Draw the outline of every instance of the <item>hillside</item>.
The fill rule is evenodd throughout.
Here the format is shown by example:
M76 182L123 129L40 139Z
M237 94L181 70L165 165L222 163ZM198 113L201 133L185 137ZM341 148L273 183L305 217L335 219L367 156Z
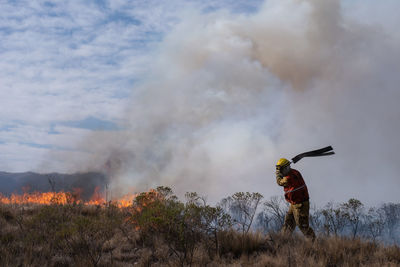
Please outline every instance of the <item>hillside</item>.
M80 203L72 203L65 205L30 205L0 204L0 266L7 266L150 266L400 266L400 248L396 246L384 245L377 241L365 240L329 234L320 234L314 243L300 235L286 236L271 230L267 233L236 227L242 223L222 208L209 206L195 193L188 193L185 203L178 200L169 188L160 187L155 190L138 194L130 206L121 208L109 203L102 205L87 205Z
M82 197L86 199L90 198L93 193L95 188L99 187L103 188L106 183L107 179L104 174L93 172L67 174L55 173L43 174L32 172L13 173L5 172L0 172L0 187L1 185L0 193L4 195L8 195L13 193L20 194L24 191L28 192L32 192L36 191L40 192L57 191L71 191L75 188L80 188L82 192ZM50 184L49 180L52 181L53 185Z

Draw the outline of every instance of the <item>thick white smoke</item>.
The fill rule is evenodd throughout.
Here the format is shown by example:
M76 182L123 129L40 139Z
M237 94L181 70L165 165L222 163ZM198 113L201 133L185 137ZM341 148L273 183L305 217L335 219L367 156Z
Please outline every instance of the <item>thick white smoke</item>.
M398 137L400 110L397 103L400 98L399 84L400 54L398 39L381 27L361 23L337 1L322 1L268 0L257 14L241 15L219 12L204 14L189 10L177 26L166 36L155 56L152 69L135 89L126 117L125 131L94 136L84 143L98 156L91 160L100 168L106 167L113 177L112 186L116 192L124 193L130 185L142 190L157 185L171 186L179 194L189 191L197 191L214 201L237 191L258 191L266 197L281 194L281 189L275 184L274 165L280 157L290 158L299 153L329 145L333 146L337 154L331 157L304 159L292 167L301 171L308 185L312 200L324 203L330 200L343 201L355 197L366 203L374 204L383 201L398 201L399 173L398 155L400 148Z

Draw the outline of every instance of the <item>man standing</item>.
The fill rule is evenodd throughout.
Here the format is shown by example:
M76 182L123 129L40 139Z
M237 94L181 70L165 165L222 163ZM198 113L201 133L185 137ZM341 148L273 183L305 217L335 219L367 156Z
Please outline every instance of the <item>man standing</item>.
M285 194L285 199L291 204L285 218L284 224L282 231L286 233L292 233L297 225L304 235L308 238L315 240L315 234L313 230L309 225L309 197L307 187L300 172L290 167L291 162L285 158L281 158L276 165L276 178L278 185L283 186Z

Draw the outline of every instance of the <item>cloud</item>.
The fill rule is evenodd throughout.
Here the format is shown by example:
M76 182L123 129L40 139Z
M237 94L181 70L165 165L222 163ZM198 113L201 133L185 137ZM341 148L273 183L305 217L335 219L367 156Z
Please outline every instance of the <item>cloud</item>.
M180 10L189 5L194 5L201 9L212 4L214 8L228 7L237 8L237 4L221 1L217 4L200 1L183 2L179 1L129 1L66 2L20 1L1 1L0 6L0 55L2 59L0 63L0 103L2 110L0 117L0 128L8 131L1 131L1 141L8 149L17 148L22 152L15 151L8 157L5 153L1 158L8 170L26 171L40 168L44 170L69 170L70 167L61 166L58 161L51 167L52 150L58 153L59 149L80 151L78 139L84 139L88 133L84 131L74 132L73 127L88 128L92 131L114 128L119 125L124 116L124 111L135 86L143 78L152 62L152 55L157 44L180 18ZM253 1L240 1L242 6L253 5ZM69 127L56 126L70 120ZM100 119L105 122L93 122ZM70 157L75 157L71 152Z
M60 124L71 127L78 128L93 130L97 131L102 130L110 131L114 130L114 131L119 129L119 127L114 123L110 121L107 121L103 120L93 117L88 117L83 120L79 121L71 121L63 122Z

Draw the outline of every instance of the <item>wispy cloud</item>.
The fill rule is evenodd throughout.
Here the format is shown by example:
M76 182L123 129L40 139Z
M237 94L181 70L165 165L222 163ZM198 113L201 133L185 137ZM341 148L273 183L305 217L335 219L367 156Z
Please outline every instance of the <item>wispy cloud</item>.
M162 40L165 33L180 20L180 10L190 6L203 10L225 8L235 12L252 12L262 2L258 0L250 1L115 1L25 1L0 1L0 107L0 141L4 150L0 157L4 170L27 170L42 162L47 152L61 148L74 149L74 142L86 135L82 132L71 135L66 128L85 128L89 131L117 129L126 108L127 101L134 91L135 86L145 75L152 61L151 55L156 49L156 45Z

